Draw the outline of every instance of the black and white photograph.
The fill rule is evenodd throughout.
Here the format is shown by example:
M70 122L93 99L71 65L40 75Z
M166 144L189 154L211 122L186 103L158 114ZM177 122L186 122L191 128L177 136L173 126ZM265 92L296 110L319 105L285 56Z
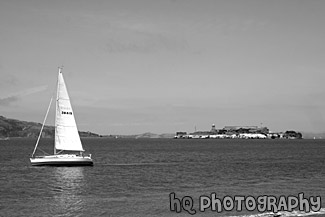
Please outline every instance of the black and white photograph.
M51 216L56 217L185 217L189 216L244 217L325 217L325 0L0 0L0 217L24 216L33 217Z

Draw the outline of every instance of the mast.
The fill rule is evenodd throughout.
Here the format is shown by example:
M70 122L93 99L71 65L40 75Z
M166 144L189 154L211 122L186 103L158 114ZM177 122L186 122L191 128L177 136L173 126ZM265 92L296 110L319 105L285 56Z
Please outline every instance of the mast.
M55 120L55 141L57 140L57 120L56 122L57 118L58 105L59 95L59 77L58 76L57 82L57 90L56 101L56 105ZM59 67L58 66L59 70L58 75L59 76L63 67L63 66ZM55 142L54 147L54 155L56 155L56 145L55 147L56 142Z

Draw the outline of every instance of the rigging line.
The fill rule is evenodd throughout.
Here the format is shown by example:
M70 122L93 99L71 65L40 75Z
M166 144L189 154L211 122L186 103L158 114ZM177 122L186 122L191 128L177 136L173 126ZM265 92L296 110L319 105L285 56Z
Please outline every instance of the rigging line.
M61 150L56 153L59 154L63 152L65 150Z
M36 143L34 150L32 154L32 156L33 158L36 150L41 136L44 126L46 120L49 112L53 97L52 96L46 113L41 129L41 130Z
M55 92L55 88L54 87L53 92L51 95L52 95L47 111L47 112L45 116L41 130L36 144L34 150L32 154L32 156L33 158L36 151L40 138L45 122L47 118L47 116L49 112L53 98ZM49 153L44 152L47 154ZM41 148L40 150L42 151Z
M45 154L47 155L51 155L50 154L39 148L37 149L39 150Z

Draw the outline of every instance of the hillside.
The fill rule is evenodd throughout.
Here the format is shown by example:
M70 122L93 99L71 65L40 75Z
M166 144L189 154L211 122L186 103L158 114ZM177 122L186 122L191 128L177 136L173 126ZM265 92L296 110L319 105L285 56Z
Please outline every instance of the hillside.
M0 116L0 138L13 137L26 137L35 138L39 135L42 124L33 122L22 121L14 119L10 119L2 116ZM45 138L54 138L54 126L47 126L45 125L42 133L42 137ZM79 131L79 135L82 137L99 137L100 135L94 133L88 132L83 132Z

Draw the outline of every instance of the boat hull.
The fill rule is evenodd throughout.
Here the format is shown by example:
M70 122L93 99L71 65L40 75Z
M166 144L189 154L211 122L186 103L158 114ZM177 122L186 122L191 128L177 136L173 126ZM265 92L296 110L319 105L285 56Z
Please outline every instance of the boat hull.
M31 165L34 166L93 166L93 162L90 156L67 155L52 155L50 156L45 156L30 158Z

